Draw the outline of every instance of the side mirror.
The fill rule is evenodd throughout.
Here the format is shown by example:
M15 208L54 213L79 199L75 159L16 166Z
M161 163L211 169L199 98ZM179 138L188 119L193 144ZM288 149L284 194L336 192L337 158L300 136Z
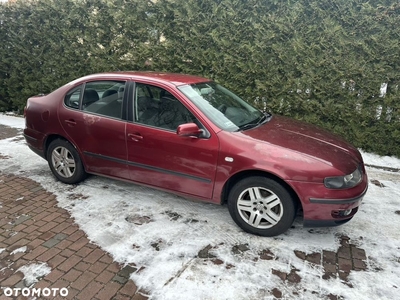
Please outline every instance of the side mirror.
M187 124L182 124L178 126L177 131L176 130L177 135L187 137L198 137L204 132L194 123L185 123Z

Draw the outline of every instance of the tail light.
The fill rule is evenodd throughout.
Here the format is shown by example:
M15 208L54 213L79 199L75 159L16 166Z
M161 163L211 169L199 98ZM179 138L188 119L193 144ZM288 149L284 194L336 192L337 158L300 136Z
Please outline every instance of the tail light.
M26 107L25 105L23 114L25 119L26 119L26 114L29 107L29 98L27 101Z

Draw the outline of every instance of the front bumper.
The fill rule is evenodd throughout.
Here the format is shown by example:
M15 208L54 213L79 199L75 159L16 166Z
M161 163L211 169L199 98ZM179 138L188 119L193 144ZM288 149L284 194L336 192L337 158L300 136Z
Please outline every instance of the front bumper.
M332 204L336 205L343 204L353 204L359 202L361 202L363 198L366 193L368 188L365 188L365 189L362 194L353 198L347 199L326 199L310 198L310 203L325 204Z
M367 191L367 187L361 195L354 198L348 199L315 199L311 198L309 202L317 204L330 205L326 208L331 210L331 216L334 218L330 220L308 219L304 219L303 226L308 227L328 227L341 225L346 223L351 220L358 210L363 198ZM348 209L337 209L339 205L349 205ZM344 216L339 215L346 211L350 213Z
M290 183L298 195L302 205L304 222L304 226L309 227L334 226L341 225L352 219L357 212L368 189L368 179L365 172L361 183L355 187L350 189L337 190L327 189L323 184L306 182L290 182Z

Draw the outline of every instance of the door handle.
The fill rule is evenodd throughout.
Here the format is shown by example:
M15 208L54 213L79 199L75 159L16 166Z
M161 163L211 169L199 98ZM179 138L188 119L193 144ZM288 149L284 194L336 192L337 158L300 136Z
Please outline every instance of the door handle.
M143 139L143 136L139 133L130 133L129 132L128 137L134 141L139 141Z
M71 127L76 125L77 124L75 120L71 119L67 120L65 120L65 124L66 122L70 127L71 125Z

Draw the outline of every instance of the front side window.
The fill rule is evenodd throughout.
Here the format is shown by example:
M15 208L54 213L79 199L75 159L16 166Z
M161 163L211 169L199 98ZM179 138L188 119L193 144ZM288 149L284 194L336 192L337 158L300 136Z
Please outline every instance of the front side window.
M125 82L115 81L96 81L86 83L83 93L82 100L82 109L83 111L120 119L122 116L122 106L125 89Z
M179 125L187 123L195 122L195 118L189 110L177 99L165 89L150 85L138 83L137 82L135 90L135 96L134 109L135 121L142 124L175 131Z
M227 89L213 82L202 83L182 86L178 87L212 122L220 128L227 131L235 131L247 129L258 125L267 120L267 117L259 110L253 107L236 95Z

